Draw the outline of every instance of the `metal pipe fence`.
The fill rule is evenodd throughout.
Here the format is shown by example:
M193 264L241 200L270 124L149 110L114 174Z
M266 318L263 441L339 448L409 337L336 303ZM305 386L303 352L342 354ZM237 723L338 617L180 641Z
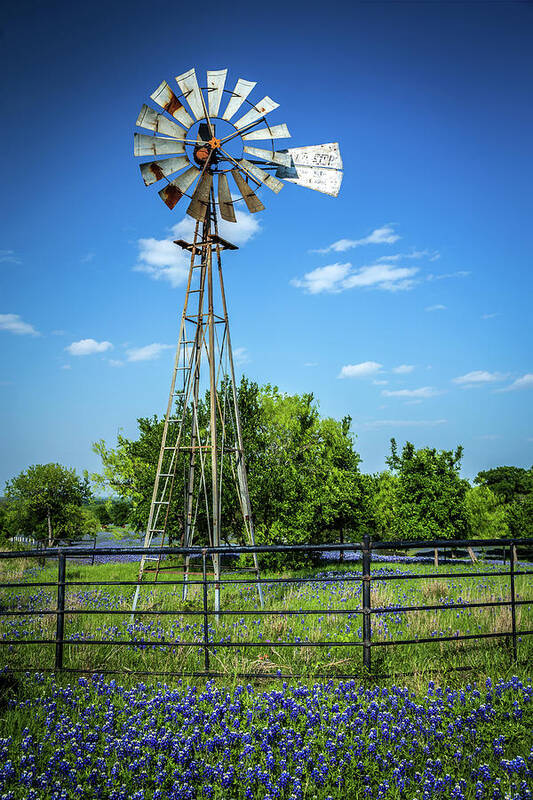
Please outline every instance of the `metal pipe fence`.
M187 647L202 648L204 670L191 672L127 671L132 674L195 677L216 677L224 674L211 668L210 656L217 648L290 647L348 647L362 650L362 671L356 674L320 673L315 677L358 678L372 675L372 652L375 648L447 642L509 638L512 644L512 661L517 661L519 639L533 634L533 630L517 630L517 607L532 605L533 599L516 599L516 576L533 575L533 569L516 568L516 546L533 550L533 538L516 539L403 541L397 542L373 541L366 535L361 542L323 545L285 545L229 547L150 547L151 555L196 557L201 559L201 577L197 579L142 580L140 586L200 586L201 609L184 608L172 610L138 609L134 616L196 616L202 619L202 641L120 640L65 638L65 617L72 615L132 615L131 609L113 609L69 608L65 605L67 587L137 587L140 583L135 580L67 580L67 559L91 558L93 565L95 552L102 556L124 555L141 555L146 551L141 547L88 549L73 547L0 552L0 561L32 558L57 560L57 581L20 581L0 582L0 589L55 587L57 600L56 609L13 610L0 603L0 617L35 616L51 616L56 618L55 638L0 638L0 646L53 645L55 650L53 667L38 668L43 671L86 673L91 670L64 667L64 649L66 645L156 646L166 648ZM362 615L362 641L347 640L319 641L214 641L209 638L209 620L223 616L306 616L316 614ZM218 611L209 608L209 589L226 585L254 586L343 582L361 583L361 608L257 609L222 608ZM511 608L510 630L429 638L378 640L372 638L372 617L376 614L465 609L499 608ZM431 580L437 578L477 578L482 577L506 577L509 582L509 600L420 605L396 605L389 607L372 607L371 586L373 581ZM296 575L288 578L224 577L217 581L208 577L207 560L216 554L237 556L258 553L323 555L333 553L361 553L360 574ZM434 573L373 574L372 551L428 548L453 551L474 547L497 547L510 553L509 567L498 571L442 572L438 567ZM260 672L236 673L235 677L280 678L305 677L301 675L282 675L279 671L273 675ZM120 674L120 670L95 670L99 674ZM12 671L28 671L26 667Z

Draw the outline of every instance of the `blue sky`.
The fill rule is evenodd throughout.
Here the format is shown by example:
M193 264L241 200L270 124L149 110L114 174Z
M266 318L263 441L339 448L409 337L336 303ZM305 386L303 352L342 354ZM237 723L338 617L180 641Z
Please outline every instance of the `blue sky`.
M0 255L0 307L2 448L0 482L32 464L56 461L81 469L99 468L90 444L101 437L112 444L119 429L134 436L137 418L164 410L183 295L183 263L168 243L175 231L189 230L178 207L172 213L142 182L131 146L137 112L158 84L195 66L199 77L208 69L229 68L228 85L241 77L256 81L255 101L267 93L281 105L268 118L290 126L292 146L339 141L344 164L344 182L337 200L288 183L280 194L263 197L267 209L254 217L244 216L229 236L242 245L224 260L233 343L239 350L240 370L261 383L271 382L288 392L314 392L325 415L351 415L365 472L383 468L390 437L445 449L464 444L464 475L501 464L532 464L533 434L529 413L533 392L531 347L532 157L533 6L529 3L376 2L319 4L202 4L198 10L181 4L20 2L4 12L1 25L3 126Z

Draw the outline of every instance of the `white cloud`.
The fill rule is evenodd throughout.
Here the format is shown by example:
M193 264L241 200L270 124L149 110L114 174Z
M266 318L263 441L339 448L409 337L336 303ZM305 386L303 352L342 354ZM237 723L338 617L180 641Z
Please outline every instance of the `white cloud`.
M382 395L389 397L400 397L405 398L426 399L442 393L432 387L426 386L415 389L386 390L382 390Z
M93 261L95 257L95 253L93 252L89 252L80 258L80 262L83 264L89 263Z
M411 278L418 272L418 268L405 268L391 267L385 264L377 264L362 267L348 276L344 281L343 288L346 289L375 286L377 288L389 291L393 291L411 289L415 282Z
M342 282L349 272L351 268L351 263L342 264L336 263L324 267L320 267L305 274L303 279L293 279L289 282L298 288L302 288L307 292L311 294L317 294L323 292L337 292L342 291Z
M464 388L469 388L503 380L508 376L504 374L496 372L492 373L484 370L475 370L463 375L452 379L452 382L461 386Z
M63 370L70 370L72 368L70 364L65 364L61 366L62 371Z
M138 240L139 251L137 264L133 267L134 271L143 272L155 280L167 280L174 288L186 282L190 260L186 253L169 239L142 238Z
M31 324L24 322L18 314L0 314L0 329L10 332L17 335L25 335L40 336L40 334Z
M66 335L66 331L64 330L59 329L57 330L53 330L51 331L51 335L62 336Z
M169 238L160 239L152 238L142 238L138 240L139 251L137 264L133 267L134 271L143 272L155 280L167 280L174 289L186 282L190 263L190 255L174 243L174 239L180 238L192 243L194 235L195 221L189 217L185 217L171 228L171 234ZM244 244L252 238L261 229L259 223L254 216L239 209L235 209L236 223L229 223L222 220L219 224L219 232L222 237L239 246Z
M337 263L323 267L319 267L306 274L301 279L295 278L290 281L291 285L302 289L310 294L316 294L324 292L337 293L354 288L372 287L388 291L393 291L410 289L415 283L413 276L418 272L418 268L403 268L393 267L387 264L376 264L353 269L350 262L343 264Z
M426 420L391 420L385 419L383 420L378 420L362 423L362 427L372 429L370 428L391 427L432 427L448 423L446 419Z
M440 256L439 252L426 250L420 251L414 250L409 253L401 254L395 254L382 256L377 259L380 262L396 262L405 259L416 259L427 258L431 261L437 260Z
M108 341L99 342L92 338L86 338L72 343L64 349L72 355L77 356L83 356L107 351L114 346Z
M513 383L508 386L498 391L503 392L525 389L529 389L533 388L533 373L528 373L517 379Z
M122 360L110 359L109 358L108 362L110 366L116 368L124 366L124 362Z
M372 381L373 385L386 385L390 382L387 380L381 379L379 380L377 379Z
M357 240L347 239L340 239L325 248L310 251L315 253L341 252L361 246L371 244L390 244L395 242L402 237L395 233L392 225L388 224L373 231L367 236Z
M406 374L410 373L414 370L414 366L412 365L402 364L392 369L392 372L396 374Z
M346 365L341 368L338 378L356 378L367 377L375 374L379 372L382 366L381 364L371 361L366 361L358 364L350 365Z
M472 273L470 271L460 270L452 273L436 274L429 274L426 279L429 281L441 280L445 279L458 278L463 278L468 276Z
M481 319L486 320L492 319L498 316L499 316L499 312L496 312L492 313L481 314Z
M435 304L437 305L427 306L424 311L431 312L438 311L447 309L447 306L446 306L442 304Z
M345 252L346 250L370 244L392 244L401 238L394 230L391 225L386 225L373 231L367 236L357 240L345 239L341 239L333 243L327 247L313 252L326 253L331 251L340 252Z
M126 353L128 361L134 362L152 360L157 358L166 350L174 348L174 345L157 343L153 343L142 347L128 349Z
M250 357L246 347L238 347L233 350L233 354L234 362L237 366L241 366L245 364L250 362Z
M318 362L306 362L305 364L304 362L304 367L314 367L318 366Z
M7 263L20 264L23 262L18 258L17 258L14 250L9 250L3 249L5 250L0 250L0 263Z

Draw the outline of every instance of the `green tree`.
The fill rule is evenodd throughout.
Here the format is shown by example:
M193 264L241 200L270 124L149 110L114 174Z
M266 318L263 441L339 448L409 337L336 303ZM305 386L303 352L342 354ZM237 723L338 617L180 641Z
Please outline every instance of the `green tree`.
M424 448L416 450L412 443L406 442L400 456L395 439L391 439L391 454L387 460L388 465L396 473L398 480L396 491L396 512L392 527L393 535L401 539L450 539L463 537L468 532L468 522L465 505L465 497L468 486L468 482L460 477L459 473L462 454L462 446L453 451Z
M127 525L128 523L132 508L131 503L127 500L121 498L115 499L109 502L109 512L111 520L113 524L122 527Z
M51 546L61 541L75 541L93 533L98 527L97 520L91 512L82 506L91 499L88 477L80 478L73 469L69 469L56 463L41 465L33 465L6 484L7 509L6 514L6 525L11 535L26 535L47 543Z
M470 535L474 538L486 539L495 538L503 538L507 536L509 531L505 506L499 497L486 486L476 486L467 490L465 497L465 503Z
M523 498L533 492L533 468L527 470L523 468L511 466L501 466L490 470L480 471L474 480L474 484L488 487L506 503L510 503Z
M90 511L98 521L101 527L104 528L108 526L111 522L111 518L108 507L107 501L100 499L95 499L88 507Z
M515 539L522 538L533 538L533 491L520 499L506 505L505 510L506 518L510 536Z
M515 538L525 538L533 536L533 468L527 469L511 466L503 466L480 472L473 481L480 486L490 488L497 497L503 502L509 535Z
M399 479L398 476L389 471L384 471L372 477L372 488L369 494L370 498L371 512L374 524L374 535L384 540L392 538L395 534L395 529L397 514L397 495Z
M259 388L258 384L243 377L237 389L251 500L258 542L275 543L314 543L334 539L358 527L364 520L364 482L359 472L359 457L355 451L349 430L350 418L339 421L320 417L317 404L312 394L288 395L269 385ZM144 530L148 516L163 426L163 422L154 417L139 419L139 438L131 441L119 435L116 449L110 448L103 442L96 443L94 449L102 457L103 473L93 477L101 486L112 489L132 504L130 521L137 530ZM228 542L243 542L243 525L238 506L235 484L231 471L226 470L222 489L222 539ZM181 502L187 465L183 457L176 470L177 478L168 526L175 540L179 540L182 528ZM196 543L207 541L207 520L204 511L198 510ZM209 417L209 394L199 402L199 427L205 431ZM210 464L208 458L205 464L206 482L210 486Z

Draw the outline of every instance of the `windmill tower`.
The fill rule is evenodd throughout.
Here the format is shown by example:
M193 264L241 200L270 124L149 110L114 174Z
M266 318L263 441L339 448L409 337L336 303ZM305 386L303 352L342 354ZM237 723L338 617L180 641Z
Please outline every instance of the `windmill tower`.
M143 573L151 567L146 564L151 544L178 540L181 546L192 547L201 524L211 547L228 544L222 499L226 475L234 479L236 503L241 516L245 542L255 544L252 510L250 500L222 267L222 252L238 249L219 234L219 218L230 223L236 223L235 204L244 205L251 214L265 209L255 191L265 186L276 194L283 188L283 179L337 197L342 179L342 164L338 143L276 150L274 141L291 137L286 124L269 125L266 116L280 105L267 96L255 103L247 99L256 84L240 77L233 90L225 89L227 70L207 71L207 84L200 88L194 68L176 77L176 92L165 80L150 96L162 111L143 104L136 125L153 133L134 133L134 156L153 159L139 164L145 186L165 181L158 194L172 211L185 196L190 200L185 212L196 221L192 241L176 240L175 244L189 254L189 269L176 353L149 516L133 609L137 604ZM215 611L220 609L221 556L213 555ZM189 559L185 557L183 596L187 596L187 581L192 573ZM201 404L201 389L206 385L209 390L209 410ZM254 554L252 571L259 577L258 559ZM255 147L256 142L267 141L269 149ZM157 558L156 575L165 568ZM229 175L235 185L230 190Z

